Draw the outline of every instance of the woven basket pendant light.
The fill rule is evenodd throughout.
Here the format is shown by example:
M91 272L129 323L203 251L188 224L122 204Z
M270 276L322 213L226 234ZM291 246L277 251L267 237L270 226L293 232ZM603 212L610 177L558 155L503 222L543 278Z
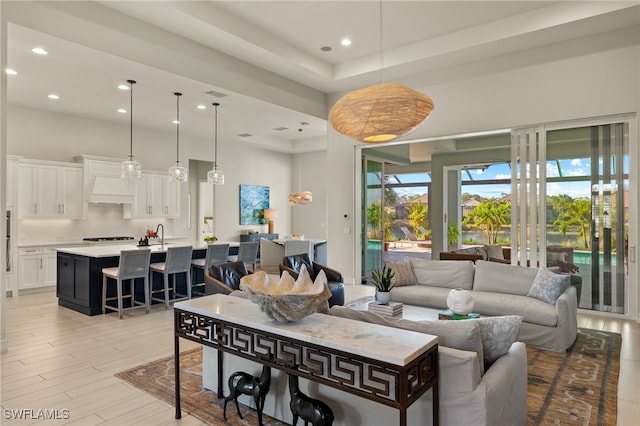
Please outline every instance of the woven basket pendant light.
M375 143L387 142L409 134L416 130L428 117L434 108L434 103L429 96L398 83L382 83L383 58L382 49L383 25L382 0L379 3L380 33L380 79L381 83L350 92L338 100L329 113L329 119L335 130L360 142Z
M382 83L351 92L342 97L334 106L330 112L329 117L331 124L337 131L358 141L371 143L386 142L411 133L417 129L428 117L434 108L433 102L429 96L397 83Z

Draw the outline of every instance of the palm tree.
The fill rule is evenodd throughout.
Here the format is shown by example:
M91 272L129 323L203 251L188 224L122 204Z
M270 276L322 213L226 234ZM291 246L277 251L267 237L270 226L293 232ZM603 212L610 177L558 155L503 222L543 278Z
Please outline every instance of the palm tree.
M496 244L498 233L502 227L510 224L510 203L506 202L500 202L493 198L483 202L473 209L463 220L463 224L474 225L482 229L486 232L489 244Z
M573 202L569 204L567 212L568 224L571 225L579 226L580 229L579 236L583 237L584 245L585 248L589 248L589 240L588 236L590 235L592 215L590 198L582 197L573 200Z
M428 206L423 204L421 200L416 203L410 202L408 209L409 211L408 218L413 230L417 237L423 238L425 232L423 231L427 229L428 221Z

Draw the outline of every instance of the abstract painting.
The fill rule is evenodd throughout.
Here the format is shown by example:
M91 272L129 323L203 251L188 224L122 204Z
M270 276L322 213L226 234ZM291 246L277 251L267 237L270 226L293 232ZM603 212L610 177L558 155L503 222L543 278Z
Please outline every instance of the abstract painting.
M269 200L270 190L268 186L240 185L240 225L253 225L267 223L263 217L263 210L269 207Z

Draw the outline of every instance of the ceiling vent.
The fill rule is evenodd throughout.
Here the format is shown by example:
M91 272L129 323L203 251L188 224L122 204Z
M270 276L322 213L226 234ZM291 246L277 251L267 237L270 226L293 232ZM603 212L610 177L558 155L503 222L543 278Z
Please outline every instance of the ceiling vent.
M238 136L244 138L252 136L252 134L248 133L240 133L242 134L238 134Z
M272 130L278 131L282 131L287 130L289 129L287 127L279 126L281 127L277 127Z
M218 98L223 98L229 95L219 92L213 90L209 90L211 91L204 92L208 95Z

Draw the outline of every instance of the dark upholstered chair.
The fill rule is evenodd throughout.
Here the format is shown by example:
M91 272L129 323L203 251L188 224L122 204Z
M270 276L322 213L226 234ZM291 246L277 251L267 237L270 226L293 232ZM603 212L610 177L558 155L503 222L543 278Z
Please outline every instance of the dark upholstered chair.
M244 276L251 274L247 269L245 263L241 261L237 261L235 262L229 262L210 266L209 269L205 271L205 294L209 295L214 294L229 294L236 290L239 290L240 279Z
M298 278L299 272L303 264L305 264L312 280L315 280L320 270L324 271L326 275L329 289L332 295L328 302L330 307L334 305L344 305L344 289L343 278L340 272L326 266L311 261L307 253L288 256L285 256L279 266L280 274L286 270L294 279Z

